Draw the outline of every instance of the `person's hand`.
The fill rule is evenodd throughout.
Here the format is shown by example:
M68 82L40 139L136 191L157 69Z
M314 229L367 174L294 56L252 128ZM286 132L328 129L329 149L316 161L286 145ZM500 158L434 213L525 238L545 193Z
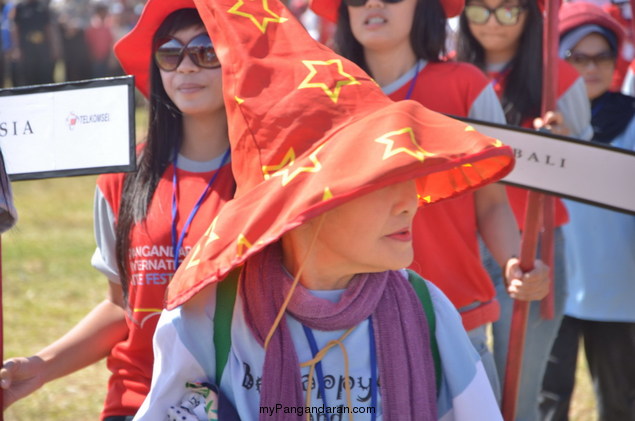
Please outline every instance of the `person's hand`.
M533 123L535 130L545 130L553 134L568 136L570 135L570 131L569 127L565 124L564 117L561 112L555 111L548 111L543 118L538 118L534 119Z
M524 301L542 300L549 292L550 287L549 268L540 260L534 261L534 269L525 273L521 270L518 258L513 257L508 260L504 268L504 276L507 287L507 292L512 298Z
M3 395L4 406L3 410L7 408L16 401L27 396L42 386L44 382L42 377L44 361L39 357L35 356L27 358L23 357L9 359L4 362L0 374L0 386L3 390Z

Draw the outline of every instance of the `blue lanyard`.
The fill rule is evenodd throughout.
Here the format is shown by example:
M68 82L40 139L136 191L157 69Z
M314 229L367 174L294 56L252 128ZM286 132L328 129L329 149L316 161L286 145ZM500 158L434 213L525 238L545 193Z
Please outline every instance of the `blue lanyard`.
M414 90L419 74L420 70L420 60L417 60L415 68L415 74L414 76L411 80L405 99L410 99Z
M374 409L371 416L371 420L374 421L376 420L376 414L378 409L377 404L378 391L377 390L377 370L376 347L375 340L373 332L374 332L373 324L372 320L372 316L368 317L369 325L369 340L370 354L371 376L371 405Z
M371 406L376 409L371 416L372 421L376 421L377 401L378 397L377 382L377 372L376 349L374 335L372 316L368 318L369 326L370 363L371 369ZM321 361L316 364L316 372L318 380L318 390L321 395L324 406L329 406L326 400L324 376L322 369ZM311 329L304 325L302 326L310 346L313 357L315 358L319 351L316 341ZM330 421L330 414L325 412L326 420Z
M172 218L171 235L172 233L172 244L174 260L174 270L176 271L179 265L179 255L183 242L185 236L193 219L211 188L219 173L221 168L225 165L230 155L230 147L224 154L220 165L216 170L199 198L195 204L177 240L177 215L178 211L177 200L178 183L177 178L177 154L176 152L173 161L173 171Z

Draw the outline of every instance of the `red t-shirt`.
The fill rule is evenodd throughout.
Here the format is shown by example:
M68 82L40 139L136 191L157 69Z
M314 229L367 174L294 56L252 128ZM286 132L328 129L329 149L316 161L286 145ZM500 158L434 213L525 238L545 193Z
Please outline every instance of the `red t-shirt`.
M499 309L493 284L481 262L477 237L477 225L473 193L469 193L451 200L419 209L413 223L413 242L415 257L411 268L436 285L445 293L456 308L460 310L468 306L475 306L461 313L464 327L469 330L498 319ZM467 118L473 104L490 82L477 67L465 63L443 62L441 63L429 63L420 71L410 98L435 111ZM400 88L389 96L394 100L405 99L412 82L408 81Z
M524 226L525 213L527 202L528 190L517 187L507 186L507 195L518 224L522 230ZM563 60L559 60L558 73L558 81L556 99L559 100L580 77L577 71L570 65ZM567 211L561 199L555 197L555 227L566 224L569 219ZM506 80L505 76L498 73L493 72L488 74L494 81L494 88L500 99L505 86ZM533 128L533 119L530 118L523 122L522 126L528 128Z
M153 364L152 339L159 316L163 308L165 291L174 271L171 231L172 194L173 190L172 178L174 166L170 165L164 173L157 187L145 221L134 226L131 233L130 262L129 311L125 318L130 331L128 337L113 348L107 360L107 365L111 373L102 419L109 416L135 414L149 391ZM222 167L210 191L197 212L185 236L180 254L181 260L208 228L222 204L233 197L235 187L230 164ZM179 236L190 213L214 172L190 172L179 169L177 173L178 179L178 208L177 231ZM123 174L101 175L96 183L117 218L123 185Z

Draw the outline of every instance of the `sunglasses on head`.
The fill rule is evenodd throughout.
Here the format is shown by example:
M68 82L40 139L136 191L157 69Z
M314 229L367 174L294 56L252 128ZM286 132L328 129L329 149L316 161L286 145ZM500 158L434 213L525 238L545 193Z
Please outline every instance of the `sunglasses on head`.
M345 5L351 7L359 7L364 6L367 2L369 0L343 0ZM398 3L404 0L381 0L383 3L392 4Z
M489 19L492 14L495 16L497 22L501 25L506 26L515 25L519 20L520 15L526 8L519 6L500 6L494 9L491 9L482 5L469 5L465 7L464 13L469 22L475 24L485 24Z
M608 67L614 64L617 55L610 51L606 51L599 53L595 55L589 55L577 52L567 51L565 58L567 61L576 66L587 67L591 62L598 68L604 67Z
M170 72L176 70L182 61L186 54L196 66L207 69L211 69L220 67L220 62L216 54L211 40L207 33L201 33L184 45L175 38L169 37L159 39L154 48L154 59L158 67L162 70Z

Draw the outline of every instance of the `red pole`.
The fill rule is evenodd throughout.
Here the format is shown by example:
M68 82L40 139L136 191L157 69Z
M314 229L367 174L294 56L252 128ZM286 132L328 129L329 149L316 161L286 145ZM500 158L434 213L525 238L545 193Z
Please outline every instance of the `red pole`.
M525 301L516 300L514 302L511 322L502 401L502 413L505 421L513 421L515 416L518 392L520 380L529 303ZM520 267L525 272L533 269L539 233L541 226L541 213L544 201L544 195L534 191L529 191L525 216L524 229L521 244Z
M546 0L545 9L543 37L543 78L541 111L543 116L548 112L556 109L556 99L558 75L558 46L559 42L558 23L558 15L560 4L560 0ZM550 291L541 304L541 314L544 319L554 319L554 258L553 254L554 246L554 209L555 203L553 197L547 196L545 200L545 208L546 212L544 216L545 227L541 244L541 258L550 268L551 286Z
M513 308L503 389L502 408L503 417L505 421L514 421L515 417L522 366L529 303L516 300ZM556 109L557 76L558 56L558 22L559 0L545 0L543 35L543 73L541 113L544 118L547 111L552 111ZM553 198L547 198L541 193L530 191L525 215L524 228L521 244L520 266L523 271L532 271L539 233L542 223L543 208L546 202L549 209L553 208ZM546 245L544 240L549 240L549 235L543 239L542 249L553 249L553 242ZM551 219L546 225L553 226L553 212L546 212Z

